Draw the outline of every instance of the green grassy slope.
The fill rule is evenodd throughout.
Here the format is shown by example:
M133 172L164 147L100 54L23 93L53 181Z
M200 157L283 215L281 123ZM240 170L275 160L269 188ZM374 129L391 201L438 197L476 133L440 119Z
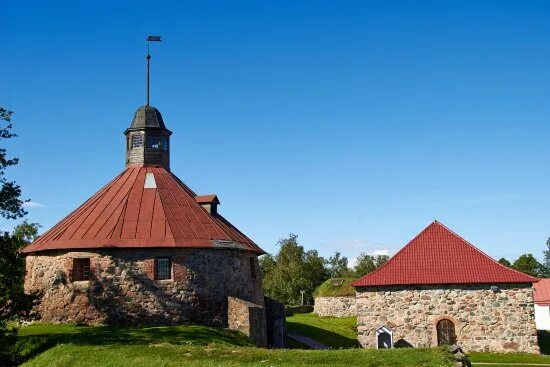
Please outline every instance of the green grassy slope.
M309 337L333 348L351 348L358 347L356 327L356 317L339 318L333 317L320 317L312 313L306 314L297 314L287 317L287 332L294 333Z
M199 326L165 326L143 327L126 327L104 326L92 327L67 324L42 324L38 323L19 329L20 341L23 351L24 358L28 359L59 344L69 344L75 346L125 346L130 345L138 349L142 346L147 346L152 344L167 343L174 345L204 345L213 344L239 346L251 346L249 340L242 334L224 329Z
M120 367L147 366L163 367L176 366L302 366L307 365L330 366L347 366L351 364L370 367L378 366L383 367L444 367L453 365L448 360L448 355L439 349L373 350L355 349L320 351L293 349L271 350L252 347L244 335L222 329L194 326L124 327L89 327L66 325L35 324L20 329L21 343L28 359L23 366L73 367L101 366Z
M173 366L198 366L202 367L217 366L345 366L352 365L370 367L416 367L420 366L429 367L451 367L447 355L437 349L427 350L415 349L387 350L383 351L358 349L325 351L301 350L271 350L247 347L228 348L227 346L219 347L193 347L162 344L141 347L131 346L88 346L60 345L45 352L28 362L24 366L76 367L101 366L123 366L127 367L142 366L168 367Z
M355 296L356 294L355 288L351 286L351 283L357 279L354 278L333 278L329 279L316 288L314 292L314 297L327 297L350 296Z

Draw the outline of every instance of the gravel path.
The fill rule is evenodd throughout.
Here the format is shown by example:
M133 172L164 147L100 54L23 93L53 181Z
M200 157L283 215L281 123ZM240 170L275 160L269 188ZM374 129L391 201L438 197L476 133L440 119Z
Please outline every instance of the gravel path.
M312 349L322 350L326 350L330 349L330 347L315 340L311 338L304 336L296 334L287 333L288 336L297 341L301 343L306 345Z

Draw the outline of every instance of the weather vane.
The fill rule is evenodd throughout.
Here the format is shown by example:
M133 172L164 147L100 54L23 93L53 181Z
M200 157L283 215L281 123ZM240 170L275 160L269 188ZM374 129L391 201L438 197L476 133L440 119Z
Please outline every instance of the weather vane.
M161 42L161 36L159 36L149 35L146 40L147 42L147 54L146 58L147 60L147 73L146 88L147 86L146 93L146 105L149 106L150 98L150 58L151 60L150 51L150 42Z

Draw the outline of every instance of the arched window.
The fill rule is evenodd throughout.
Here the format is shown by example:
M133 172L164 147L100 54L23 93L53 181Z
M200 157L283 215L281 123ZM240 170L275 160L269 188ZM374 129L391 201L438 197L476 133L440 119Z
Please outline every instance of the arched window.
M438 345L451 345L456 342L455 325L451 320L447 319L443 319L438 322L436 327L437 329L437 337Z

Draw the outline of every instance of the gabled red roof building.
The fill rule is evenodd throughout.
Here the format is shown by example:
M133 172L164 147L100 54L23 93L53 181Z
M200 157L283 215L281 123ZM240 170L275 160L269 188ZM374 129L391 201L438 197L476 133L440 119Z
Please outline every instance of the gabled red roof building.
M531 284L538 281L538 279L502 265L449 229L438 221L434 221L414 238L385 264L376 270L364 276L353 283L354 287L371 286L448 284L513 283L526 283Z
M534 300L535 304L542 306L550 306L550 278L545 278L538 281L535 285ZM544 329L547 330L549 329Z
M399 251L384 265L354 282L356 289L356 307L358 315L358 340L365 347L376 347L384 345L426 347L457 343L469 351L522 352L538 353L537 337L534 314L533 286L539 279L503 266L436 220L421 232Z
M534 289L535 317L536 325L538 330L550 330L550 278L539 279L541 280L535 284Z
M264 296L257 257L265 252L218 212L219 198L215 195L197 195L170 171L171 131L166 128L162 115L156 108L146 104L137 110L129 128L125 129L126 167L122 172L80 206L23 250L26 256L27 275L25 281L26 291L43 291L42 303L36 308L43 321L54 322L156 324L175 324L185 322L231 327L231 320L259 345L266 345L266 331L265 316L261 316L264 305ZM250 313L254 313L245 323L236 316Z

